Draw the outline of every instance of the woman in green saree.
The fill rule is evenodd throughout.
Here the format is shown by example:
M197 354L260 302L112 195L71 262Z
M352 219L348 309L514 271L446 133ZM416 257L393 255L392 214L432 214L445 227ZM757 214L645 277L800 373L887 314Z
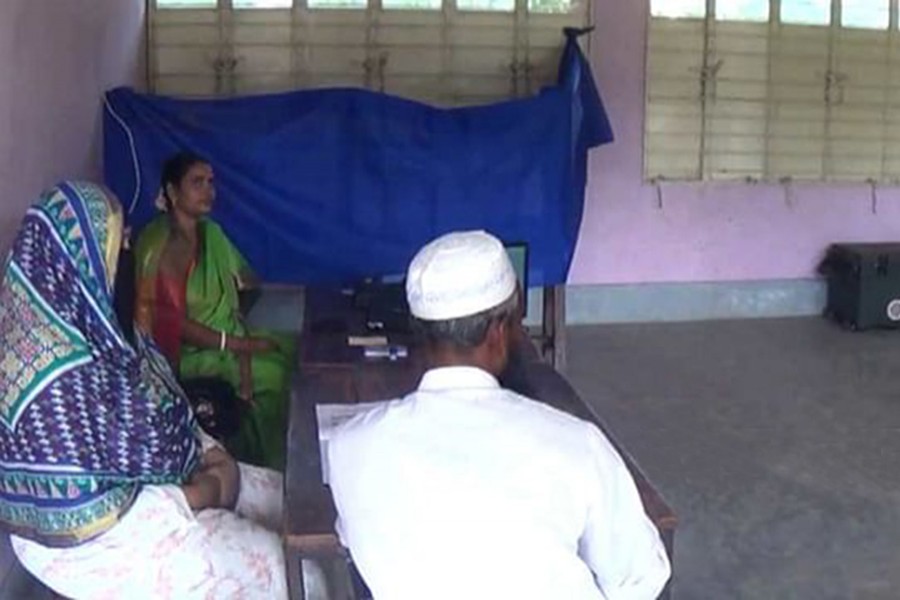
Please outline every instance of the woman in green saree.
M203 159L188 153L179 153L168 160L163 169L160 209L166 211L149 223L139 236L135 251L137 287L136 323L151 335L182 378L215 377L226 380L248 404L238 434L226 442L235 457L245 462L280 469L284 468L287 399L295 352L293 341L287 336L249 329L244 323L238 293L252 289L258 283L246 261L221 228L209 218L215 195L212 166Z

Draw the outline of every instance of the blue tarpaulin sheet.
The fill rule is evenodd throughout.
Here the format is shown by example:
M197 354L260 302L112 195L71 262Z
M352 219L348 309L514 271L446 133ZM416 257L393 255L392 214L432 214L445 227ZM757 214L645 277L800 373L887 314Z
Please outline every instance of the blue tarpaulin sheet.
M215 170L217 197L212 214L265 281L302 284L347 283L363 277L402 273L418 247L439 234L454 230L484 228L506 241L529 243L529 279L532 286L565 282L582 218L588 148L613 140L612 132L587 63L575 40L577 33L568 30L557 83L530 98L482 106L444 109L362 89L326 89L214 100L186 100L140 94L124 87L107 92L104 115L104 179L126 206L130 226L137 229L154 216L162 163L177 150L190 150L208 159Z

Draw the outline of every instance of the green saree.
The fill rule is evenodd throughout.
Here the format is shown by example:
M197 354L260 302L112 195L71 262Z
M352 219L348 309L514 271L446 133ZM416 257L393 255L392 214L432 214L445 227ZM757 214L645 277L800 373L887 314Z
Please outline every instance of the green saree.
M176 321L180 323L185 317L229 336L251 336L269 339L276 345L275 351L252 354L253 406L244 413L239 433L226 444L237 460L283 470L285 457L286 413L291 375L295 360L295 346L292 337L267 331L250 330L244 323L239 306L238 284L250 271L247 262L218 225L208 219L201 223L201 241L200 250L184 284L183 312ZM168 216L162 214L149 224L140 235L136 248L137 298L136 318L138 325L160 338L165 311L172 309L159 299L159 260L167 243L170 229ZM197 347L182 343L175 353L180 376L184 379L199 377L218 377L230 383L237 391L240 387L240 371L238 357L231 351Z

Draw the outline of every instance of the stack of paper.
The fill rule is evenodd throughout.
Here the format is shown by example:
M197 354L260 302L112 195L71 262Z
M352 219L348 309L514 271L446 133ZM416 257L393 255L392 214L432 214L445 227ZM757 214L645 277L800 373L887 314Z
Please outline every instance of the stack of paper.
M345 404L321 404L316 406L323 482L328 483L327 443L332 433L335 429L355 416L368 411L384 403L381 402L371 402L369 403Z

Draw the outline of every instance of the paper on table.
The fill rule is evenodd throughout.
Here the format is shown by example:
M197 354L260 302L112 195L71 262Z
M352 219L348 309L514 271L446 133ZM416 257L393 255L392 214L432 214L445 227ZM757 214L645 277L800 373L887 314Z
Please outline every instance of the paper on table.
M335 429L355 416L383 404L382 402L371 402L367 403L343 404L316 404L316 410L319 433L320 452L323 483L328 483L328 464L327 443Z
M334 404L316 404L316 411L320 439L328 439L333 429L348 421L353 417L379 406L383 402L370 402L366 403Z
M350 347L361 347L380 346L388 344L388 338L384 336L349 336L347 342Z

